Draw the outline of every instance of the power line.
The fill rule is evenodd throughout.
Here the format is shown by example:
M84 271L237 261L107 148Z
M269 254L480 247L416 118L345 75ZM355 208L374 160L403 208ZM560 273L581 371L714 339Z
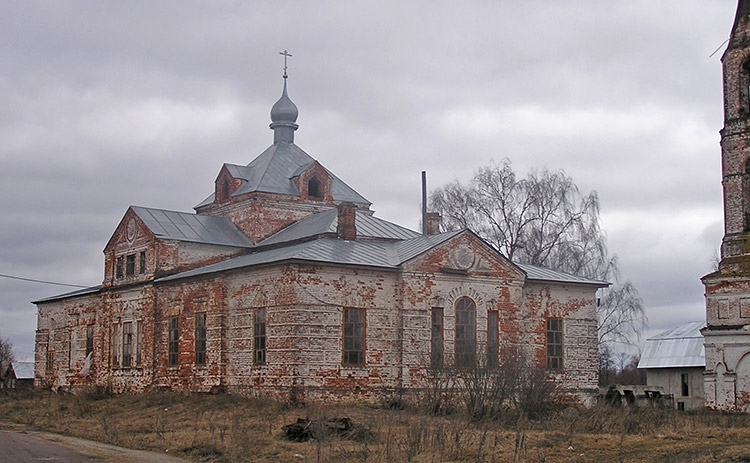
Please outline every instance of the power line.
M87 288L87 286L78 285L62 283L42 280L27 278L4 274L0 274L0 277L24 281L54 285L70 287L79 288Z

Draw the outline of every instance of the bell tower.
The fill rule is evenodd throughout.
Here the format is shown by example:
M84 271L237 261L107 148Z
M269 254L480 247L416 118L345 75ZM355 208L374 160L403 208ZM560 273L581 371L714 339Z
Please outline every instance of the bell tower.
M740 0L727 49L722 57L723 72L724 126L721 132L723 200L724 204L724 236L721 253L721 270L732 272L750 272L750 182L750 0Z
M721 131L722 175L724 214L724 234L721 250L721 259L718 270L701 278L705 286L706 327L701 330L704 337L705 356L704 391L705 404L709 408L736 411L750 412L750 38L750 0L739 0L736 14L727 49L721 59L723 68L724 126Z

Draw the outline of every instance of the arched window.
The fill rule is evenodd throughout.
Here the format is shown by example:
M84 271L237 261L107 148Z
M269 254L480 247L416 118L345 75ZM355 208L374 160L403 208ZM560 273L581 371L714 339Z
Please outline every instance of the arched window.
M315 198L319 199L322 198L321 185L320 181L314 177L308 181L307 195L311 198Z
M742 179L742 189L744 221L744 233L750 232L750 159L748 159L745 164Z
M464 297L457 300L455 306L455 361L456 367L463 368L467 368L473 366L476 360L476 340L475 333L476 305L471 299Z

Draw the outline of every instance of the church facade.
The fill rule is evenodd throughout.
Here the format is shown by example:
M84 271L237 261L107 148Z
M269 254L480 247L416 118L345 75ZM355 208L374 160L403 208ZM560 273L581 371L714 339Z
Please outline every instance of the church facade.
M705 362L704 387L706 406L715 409L750 412L750 40L750 1L740 0L727 49L723 56L724 127L721 131L724 219L725 230L721 250L721 259L718 270L702 278L705 288L707 326L702 330L705 340Z
M115 392L134 392L157 388L185 391L218 391L312 398L346 397L371 401L391 391L415 391L425 387L434 368L466 366L481 361L490 366L502 360L503 353L514 347L544 369L572 397L589 404L597 393L598 373L596 291L608 283L511 262L469 230L441 232L437 214L429 214L423 234L375 217L368 201L294 143L298 110L287 94L286 74L282 96L270 110L275 142L247 165L223 164L216 178L212 194L188 213L133 206L128 209L105 248L104 278L101 285L37 301L38 313L35 360L35 384L60 390L99 385Z

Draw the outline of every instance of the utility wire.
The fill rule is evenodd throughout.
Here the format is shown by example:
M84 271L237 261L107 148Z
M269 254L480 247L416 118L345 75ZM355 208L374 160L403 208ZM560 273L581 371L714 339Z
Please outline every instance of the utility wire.
M18 280L39 283L48 284L62 286L78 288L86 288L89 286L76 285L49 281L34 279L15 276L10 275L0 274L0 277L5 278Z

